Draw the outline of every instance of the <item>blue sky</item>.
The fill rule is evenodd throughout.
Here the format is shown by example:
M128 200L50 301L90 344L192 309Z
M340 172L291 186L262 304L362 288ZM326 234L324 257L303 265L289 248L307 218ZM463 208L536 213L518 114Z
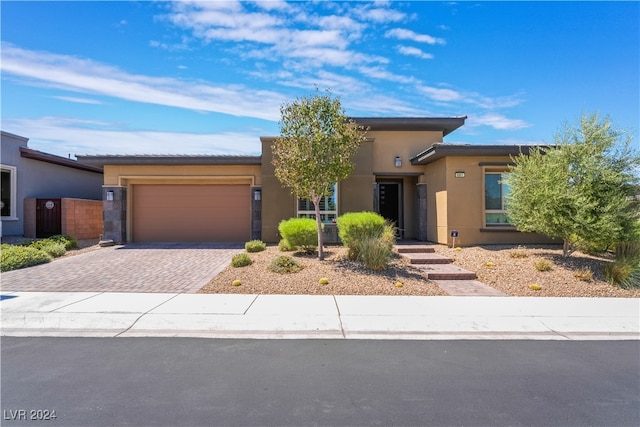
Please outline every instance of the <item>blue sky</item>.
M2 130L30 138L30 147L54 154L260 154L259 135L277 135L281 103L327 88L340 98L347 115L385 117L433 117L468 116L465 126L448 136L445 142L477 144L523 144L550 143L564 122L575 123L583 113L600 112L633 134L635 147L639 147L640 87L640 2L285 2L276 0L252 2L214 1L1 2Z

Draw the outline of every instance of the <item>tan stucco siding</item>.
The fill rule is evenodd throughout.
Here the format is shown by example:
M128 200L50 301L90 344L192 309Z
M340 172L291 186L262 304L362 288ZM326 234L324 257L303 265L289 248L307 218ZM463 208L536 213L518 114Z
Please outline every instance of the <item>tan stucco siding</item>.
M369 211L373 210L374 202L374 188L373 186L375 182L373 174L373 141L369 140L361 144L356 155L351 159L355 166L353 173L345 180L340 183L338 195L338 207L339 215L348 212Z
M367 136L374 139L373 150L373 171L377 173L411 173L422 172L422 167L418 166L412 166L409 160L426 149L434 143L438 142L442 142L443 136L442 132L430 131L378 131L374 132L369 132ZM400 157L402 161L402 167L396 167L394 163L396 157Z
M447 217L446 159L441 159L424 167L425 174L422 178L427 187L427 240L440 243L446 243Z

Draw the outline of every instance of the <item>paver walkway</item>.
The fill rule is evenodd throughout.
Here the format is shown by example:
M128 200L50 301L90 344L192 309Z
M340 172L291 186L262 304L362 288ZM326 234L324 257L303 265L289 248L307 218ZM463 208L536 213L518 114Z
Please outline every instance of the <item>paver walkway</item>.
M409 243L407 244L399 244L395 246L396 251L406 258L416 267L425 272L429 279L448 294L452 296L508 296L500 291L484 284L476 280L476 273L471 271L466 270L452 264L453 260L449 258L436 254L433 245Z
M0 280L0 290L5 291L80 292L183 292L192 293L198 290L229 264L232 256L242 251L243 246L238 244L127 244L129 245L108 247L89 252L55 260L47 264L2 273Z

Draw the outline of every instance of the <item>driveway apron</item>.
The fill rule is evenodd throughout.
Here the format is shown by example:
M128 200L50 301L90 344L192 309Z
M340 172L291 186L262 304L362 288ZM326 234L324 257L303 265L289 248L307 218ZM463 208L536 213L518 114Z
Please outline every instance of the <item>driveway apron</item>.
M229 264L233 255L242 251L242 244L130 244L103 248L89 252L55 260L47 264L2 273L0 287L1 291L84 292L161 292L166 293L181 292L192 293L197 291Z

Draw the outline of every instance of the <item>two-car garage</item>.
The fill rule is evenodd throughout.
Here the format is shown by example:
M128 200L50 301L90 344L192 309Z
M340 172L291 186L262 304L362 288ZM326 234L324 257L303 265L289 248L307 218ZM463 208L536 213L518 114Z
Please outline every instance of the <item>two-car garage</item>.
M77 157L85 163L103 167L104 175L103 198L104 239L119 243L133 242L138 243L154 242L163 243L212 243L245 242L260 236L262 223L261 214L261 156L225 155L98 155Z
M243 242L251 239L251 226L250 185L154 185L144 184L132 186L130 195L132 203L132 238L134 242Z

